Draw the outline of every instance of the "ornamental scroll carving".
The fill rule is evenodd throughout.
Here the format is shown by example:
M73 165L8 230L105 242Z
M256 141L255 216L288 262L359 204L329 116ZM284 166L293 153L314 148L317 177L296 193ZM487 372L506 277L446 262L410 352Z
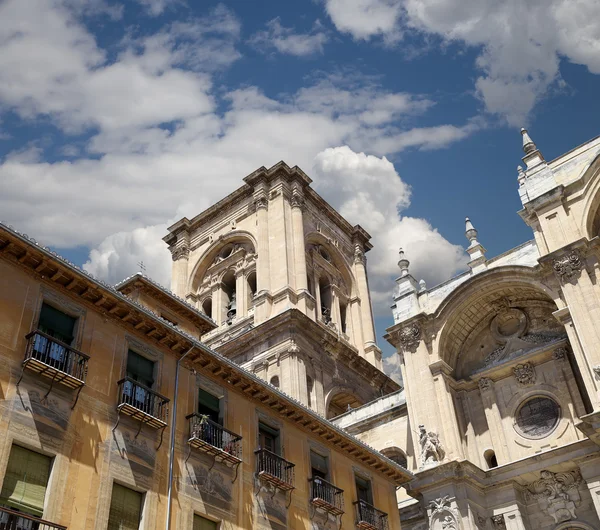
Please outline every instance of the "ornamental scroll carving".
M493 526L495 530L505 530L506 528L506 523L504 517L504 515L496 515L491 518Z
M458 514L455 508L453 508L448 495L430 501L428 505L429 513L429 526L431 530L459 530Z
M524 386L529 385L535 383L535 373L533 365L529 362L523 364L519 364L513 368L513 371L515 378L519 384Z
M541 478L527 486L527 490L530 496L537 499L543 512L553 518L555 524L577 518L575 511L576 507L580 505L581 499L578 489L583 480L578 469L567 472L559 473L554 473L544 469L541 473Z
M176 261L182 258L187 259L189 258L190 250L188 246L181 246L183 247L175 248L172 252L172 261Z
M420 341L421 339L421 330L418 324L415 323L401 329L398 334L399 340L404 350L414 350Z
M302 209L304 206L304 200L303 196L299 193L295 191L292 193L291 202L291 207L294 208L298 208Z
M554 259L553 264L553 269L560 280L567 281L574 278L579 275L583 267L583 263L580 254L577 250L573 250L561 258Z
M428 433L424 425L419 425L419 441L421 453L420 466L422 468L444 461L445 453L437 433L430 431Z
M565 359L568 353L568 352L567 348L563 346L564 347L559 347L554 350L553 353L553 359L556 360L561 360Z
M489 390L490 389L492 384L492 380L489 378L484 377L479 380L478 384L481 391Z
M266 196L260 196L262 197L257 197L254 202L254 203L256 210L263 209L268 209L268 200Z

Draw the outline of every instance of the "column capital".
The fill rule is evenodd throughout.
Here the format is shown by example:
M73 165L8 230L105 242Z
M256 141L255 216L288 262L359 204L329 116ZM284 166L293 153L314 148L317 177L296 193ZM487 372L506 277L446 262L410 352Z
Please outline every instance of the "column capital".
M254 205L256 210L264 209L267 210L268 208L268 199L265 193L260 195L254 197Z
M293 190L291 197L290 202L292 209L297 209L301 211L304 209L305 204L305 200L302 194L296 189Z

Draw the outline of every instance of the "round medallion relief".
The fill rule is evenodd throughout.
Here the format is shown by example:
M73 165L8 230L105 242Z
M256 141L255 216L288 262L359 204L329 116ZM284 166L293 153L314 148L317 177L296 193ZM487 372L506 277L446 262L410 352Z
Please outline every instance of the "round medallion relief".
M523 436L529 438L542 438L550 434L556 427L560 418L560 407L553 399L543 396L538 396L527 400L521 404L516 413L516 430Z

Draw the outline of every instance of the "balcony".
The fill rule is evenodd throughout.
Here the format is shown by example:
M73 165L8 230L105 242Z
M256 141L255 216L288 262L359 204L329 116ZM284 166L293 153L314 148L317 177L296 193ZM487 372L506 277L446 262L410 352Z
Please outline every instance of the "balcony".
M167 425L169 399L128 377L118 381L119 390L117 411L133 418L156 429L164 429Z
M388 530L388 515L368 503L361 500L354 503L356 510L356 526L361 529L368 530Z
M66 530L67 527L49 522L33 516L27 515L23 513L15 511L11 509L0 506L0 530Z
M256 459L256 472L259 478L271 484L284 491L288 491L294 489L294 470L295 464L289 462L277 455L265 449L260 449L255 451Z
M80 389L85 385L89 356L54 338L36 329L25 337L28 342L22 367L51 379L53 383L59 383L72 389Z
M323 510L336 516L344 514L344 507L343 490L326 481L319 477L314 477L309 479L311 491L311 504Z
M189 435L188 444L193 447L223 461L225 461L233 465L240 464L242 456L242 437L226 429L222 426L206 417L197 413L192 413L185 418L189 420Z

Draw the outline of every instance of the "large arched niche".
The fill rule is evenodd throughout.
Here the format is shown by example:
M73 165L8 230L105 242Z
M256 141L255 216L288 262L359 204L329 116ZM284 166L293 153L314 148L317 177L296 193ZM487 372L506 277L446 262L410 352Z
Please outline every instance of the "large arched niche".
M564 336L564 329L551 313L557 310L556 294L536 279L534 271L528 267L510 266L487 271L476 276L463 284L447 297L441 305L436 315L436 320L443 323L439 333L439 350L441 358L452 368L456 379L468 378L472 373L492 363L500 356L526 349L540 343L549 342Z
M600 155L598 155L584 172L582 178L584 185L583 194L585 198L582 221L581 223L582 235L586 235L590 239L600 235Z
M359 398L351 388L340 386L336 386L329 391L326 397L326 415L327 419L331 419L343 414L349 410L357 408L363 405L363 401Z
M237 244L251 247L253 253L257 247L254 236L248 232L236 230L220 237L211 245L205 251L198 260L194 267L188 283L188 292L197 293L205 277L207 271L215 262L217 256L225 250L228 246Z
M357 295L356 288L356 283L350 266L340 251L322 234L318 232L310 232L305 237L305 244L307 248L311 245L322 246L326 251L330 257L330 261L339 272L348 296L353 297Z

